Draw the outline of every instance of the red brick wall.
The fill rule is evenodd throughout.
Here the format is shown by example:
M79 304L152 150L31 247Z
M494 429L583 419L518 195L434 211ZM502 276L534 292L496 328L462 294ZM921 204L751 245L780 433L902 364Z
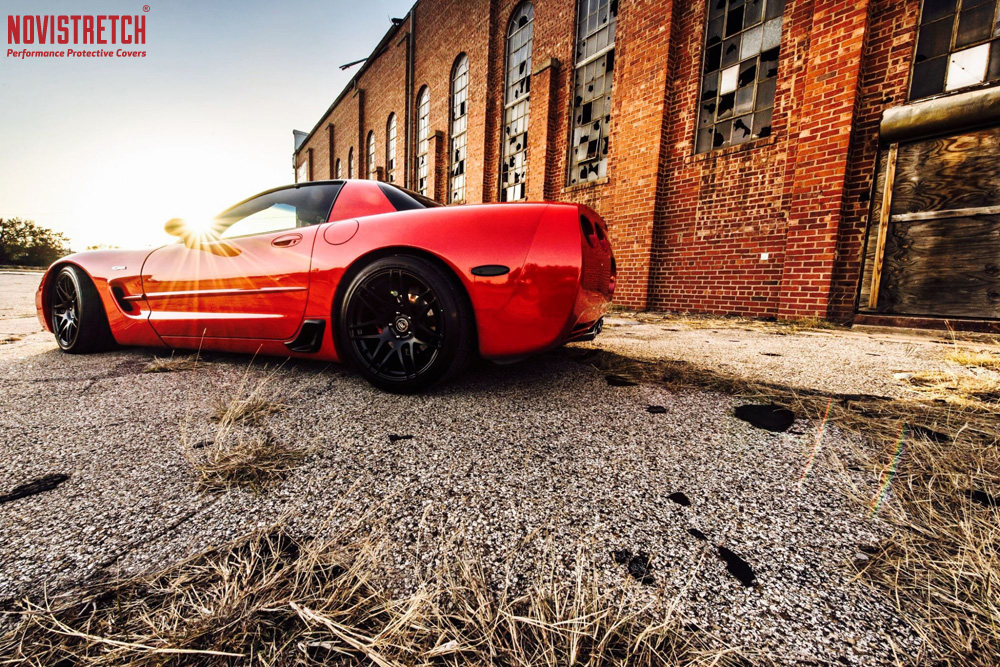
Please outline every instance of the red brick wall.
M369 130L375 134L375 167L381 167L384 175L386 167L386 141L387 125L390 114L396 113L396 165L395 172L396 184L403 185L403 164L405 156L404 135L404 123L406 106L405 83L407 56L407 44L404 36L407 32L405 24L386 44L382 53L371 62L359 78L358 86L365 91L364 102L364 115L361 132L362 138L366 142ZM367 164L359 173L359 177L367 177ZM367 147L363 144L362 154L367 156Z
M536 0L527 184L529 198L576 201L590 205L607 219L619 262L617 302L630 307L780 317L815 315L848 318L853 313L881 110L904 101L919 0L786 0L772 137L699 156L693 153L704 33L705 1L621 0L617 34L608 179L567 188L566 175L574 66L575 0ZM506 29L518 0L420 0L416 5L412 99L405 99L408 19L361 71L353 85L299 151L313 150L313 179L331 174L328 123L334 126L333 155L346 162L349 147L355 147L359 175L363 175L367 131L376 132L376 165L384 168L386 121L390 112L397 113L397 174L411 158L404 141L407 104L415 124L415 96L424 84L430 91L430 132L442 134L432 164L435 197L444 201L448 190L451 70L459 53L467 53L470 67L466 202L497 201L503 105Z
M860 91L858 95L848 171L837 243L837 260L833 270L828 316L837 321L849 321L854 313L865 236L869 218L870 199L878 151L878 128L883 110L906 102L910 76L910 69L921 0L870 0L869 27L862 64Z

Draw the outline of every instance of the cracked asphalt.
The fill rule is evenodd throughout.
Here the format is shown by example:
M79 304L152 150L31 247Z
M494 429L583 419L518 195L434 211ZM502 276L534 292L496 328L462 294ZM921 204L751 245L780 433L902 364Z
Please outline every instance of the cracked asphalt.
M769 433L734 417L739 398L705 391L672 391L656 385L613 387L574 345L511 366L478 365L455 383L421 396L385 395L336 365L219 355L193 371L143 374L143 367L163 350L126 349L90 356L63 355L34 318L32 298L40 273L0 273L0 341L0 410L0 495L48 474L69 475L57 488L0 504L0 609L16 597L63 591L96 576L123 576L164 565L283 517L304 534L322 534L365 516L392 542L384 561L386 580L403 591L414 585L422 571L452 557L481 558L488 572L532 576L554 552L564 564L579 556L596 565L604 583L627 591L632 605L662 609L679 600L676 612L728 645L748 648L781 663L893 664L893 655L915 655L921 644L884 595L857 581L851 564L867 546L889 536L889 529L856 498L874 495L880 483L876 472L847 469L858 442L832 424L827 427L811 475L801 478L816 442L818 415L799 415L787 433ZM943 362L935 339L789 330L778 327L692 327L620 314L593 346L630 357L679 359L824 390L899 395L893 372L938 368ZM301 467L271 488L210 493L200 489L180 443L211 436L213 401L237 388L245 376L252 384L265 379L286 411L270 416L261 427L281 443L310 450ZM624 550L649 557L651 579L640 584L612 554ZM719 555L722 546L752 569L753 585L745 585ZM831 378L830 365L839 356L854 359ZM568 564L555 574L574 575Z

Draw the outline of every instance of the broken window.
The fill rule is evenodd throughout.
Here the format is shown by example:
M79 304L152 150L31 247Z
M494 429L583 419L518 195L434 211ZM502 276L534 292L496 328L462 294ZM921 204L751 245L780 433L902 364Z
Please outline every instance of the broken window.
M923 0L921 17L910 87L910 99L914 100L1000 80L1000 0Z
M395 183L396 143L396 117L394 113L389 116L387 123L386 166L386 179L388 183Z
M375 137L373 131L369 131L366 144L366 168L367 178L370 180L375 178Z
M342 178L341 160L338 158L335 163L335 178L339 179Z
M465 173L466 167L468 96L469 63L466 54L461 54L455 63L452 74L451 99L449 198L450 203L465 201L466 178Z
M525 185L527 166L527 140L534 9L531 3L526 1L518 5L511 18L507 32L504 123L501 139L501 201L516 201L526 199Z
M613 77L615 54L614 50L618 8L618 0L579 0L578 7L574 83L574 98L571 125L572 130L569 160L568 184L572 185L606 177Z
M696 145L696 152L701 153L770 136L782 32L782 18L785 0L708 0L705 46Z
M417 188L417 192L424 196L428 196L428 170L429 130L429 89L425 86L420 90L417 100Z
M355 159L353 147L349 148L348 165L348 178L354 178L355 172Z

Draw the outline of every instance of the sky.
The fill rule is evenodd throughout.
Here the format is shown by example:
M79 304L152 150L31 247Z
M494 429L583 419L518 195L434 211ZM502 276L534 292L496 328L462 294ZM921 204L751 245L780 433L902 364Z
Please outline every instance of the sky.
M173 216L193 219L212 215L257 192L292 182L292 129L309 131L358 69L340 70L339 65L368 56L390 25L390 17L404 17L414 0L368 0L362 5L342 0L143 0L148 3L146 45L144 59L39 58L24 60L7 56L7 49L115 49L121 46L11 45L5 46L0 64L0 218L21 217L67 235L75 251L99 244L129 247L155 246L174 240L163 232L164 223ZM142 14L143 2L115 0L0 0L6 43L8 15Z

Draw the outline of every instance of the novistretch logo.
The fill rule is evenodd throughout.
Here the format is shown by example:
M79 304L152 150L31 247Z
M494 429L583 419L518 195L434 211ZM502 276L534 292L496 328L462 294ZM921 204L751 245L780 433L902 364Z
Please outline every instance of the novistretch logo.
M146 57L146 50L134 50L136 46L146 46L146 15L28 15L7 17L8 41L7 57L29 58L74 57L127 58ZM95 49L34 50L25 48L18 50L10 47L16 45L69 45L86 46L123 45L128 48L106 49ZM149 12L148 5L143 7L144 12Z

